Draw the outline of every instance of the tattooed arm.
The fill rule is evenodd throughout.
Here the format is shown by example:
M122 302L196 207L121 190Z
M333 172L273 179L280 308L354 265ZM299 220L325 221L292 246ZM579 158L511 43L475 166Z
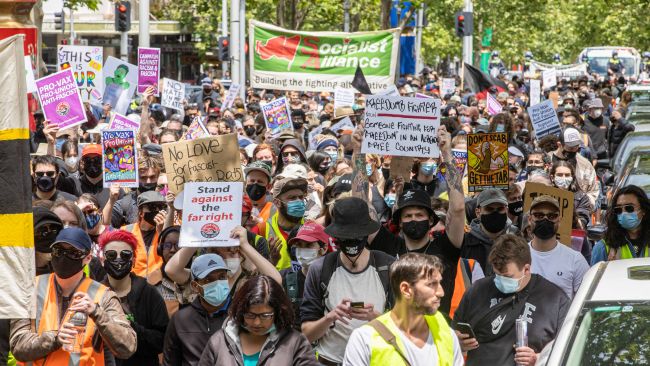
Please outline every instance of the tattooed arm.
M448 185L449 207L447 214L447 220L445 229L450 241L455 247L460 248L462 244L464 236L465 216L465 210L464 195L462 185L462 175L458 170L451 152L451 136L442 125L438 130L438 143L441 153L441 157L446 166L446 170L445 177Z

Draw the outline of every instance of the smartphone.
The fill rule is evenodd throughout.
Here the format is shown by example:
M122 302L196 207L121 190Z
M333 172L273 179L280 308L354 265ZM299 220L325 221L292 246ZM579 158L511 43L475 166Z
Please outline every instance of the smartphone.
M351 301L350 306L353 308L364 308L364 302L352 302Z
M457 330L463 334L467 334L472 338L476 338L476 337L470 324L466 323L458 322L455 326L455 330Z

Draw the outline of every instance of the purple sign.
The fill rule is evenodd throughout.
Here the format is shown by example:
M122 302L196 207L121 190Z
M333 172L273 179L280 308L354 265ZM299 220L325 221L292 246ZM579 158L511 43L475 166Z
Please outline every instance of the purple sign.
M138 80L137 93L142 94L150 86L154 86L155 90L154 95L158 96L159 92L158 88L160 68L160 48L138 48Z
M71 69L67 69L42 78L36 81L37 91L45 119L53 123L57 124L60 130L66 129L83 123L87 121L86 115L77 84L75 80Z
M109 130L116 130L120 129L123 130L139 130L139 123L132 120L120 114L115 113L108 127Z

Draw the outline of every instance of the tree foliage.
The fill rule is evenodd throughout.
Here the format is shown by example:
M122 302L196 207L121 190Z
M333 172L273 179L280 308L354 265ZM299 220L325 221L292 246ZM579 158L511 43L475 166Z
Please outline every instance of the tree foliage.
M98 10L100 4L100 0L64 0L64 7L73 10L77 10L82 7L86 7L91 10L95 11Z

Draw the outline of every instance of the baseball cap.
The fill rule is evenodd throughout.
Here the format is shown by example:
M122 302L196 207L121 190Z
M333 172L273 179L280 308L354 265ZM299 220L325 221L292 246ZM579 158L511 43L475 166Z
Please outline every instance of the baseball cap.
M276 179L275 183L274 181L272 192L274 198L276 198L282 194L290 190L295 189L299 189L307 193L308 184L306 179L302 178L297 178L289 177L287 178Z
M212 79L208 77L201 79L201 85L204 86L208 86L206 85L212 86Z
M52 246L58 243L66 243L71 245L77 249L85 252L89 252L92 246L92 242L90 238L86 232L80 228L76 227L69 227L61 230L57 236Z
M398 198L396 204L397 206L393 214L393 222L397 223L400 221L402 209L409 207L421 207L426 209L430 217L434 217L434 221L437 223L438 219L433 210L431 206L431 199L427 193L424 190L416 189L404 191Z
M545 195L540 195L535 198L531 204L530 208L531 212L533 208L542 204L548 204L552 206L559 211L560 209L559 204L557 199L552 197L553 196Z
M278 174L276 178L291 178L295 179L298 178L307 179L308 174L307 169L304 165L300 164L290 164L285 166L281 173Z
M289 240L288 245L293 245L299 240L310 242L318 242L325 245L328 245L330 241L330 236L325 233L324 230L325 228L321 225L314 222L308 222L303 225L298 231L297 235L293 238Z
M271 167L262 161L253 161L255 162L251 162L244 170L244 172L247 176L251 171L259 171L263 173L268 176L268 178L270 182L272 178L271 173Z
M581 140L579 132L574 128L566 128L563 133L563 145L567 147L573 147L580 146L581 144Z
M352 187L352 173L347 173L349 174L342 175L335 184L333 190L332 188L332 193L334 197L335 197L342 193L351 191Z
M500 203L507 206L508 204L507 198L502 190L493 188L484 190L480 193L477 199L477 207L482 207L487 206L494 203Z
M82 157L84 157L88 155L97 155L101 156L102 154L102 149L101 145L92 143L85 146L82 151Z
M198 256L192 263L191 268L191 273L193 278L200 280L205 278L211 273L216 270L229 270L225 263L222 257L213 253L209 253Z
M524 154L521 151L521 150L514 146L510 146L508 149L508 154L513 156L520 157L524 158Z
M142 146L142 149L146 151L149 155L161 155L162 153L162 149L161 145L153 143L149 143Z
M166 203L165 198L159 192L155 191L148 191L142 193L138 195L137 202L137 207L139 208L144 205L146 204L159 203Z

